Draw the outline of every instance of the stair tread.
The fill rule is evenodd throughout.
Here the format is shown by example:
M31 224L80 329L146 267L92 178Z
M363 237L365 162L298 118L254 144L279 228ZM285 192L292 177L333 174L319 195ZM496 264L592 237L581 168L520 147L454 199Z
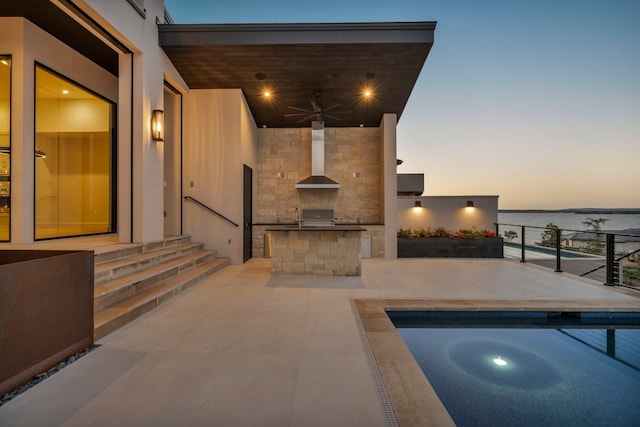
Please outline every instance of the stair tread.
M146 252L142 252L138 254L101 263L95 266L95 271L96 273L115 268L120 268L126 266L135 264L158 257L175 252L187 250L202 246L202 243L186 243L172 246L171 247L158 249Z
M172 277L162 280L157 285L150 289L142 291L131 297L125 300L100 310L94 316L94 329L102 326L112 319L130 311L154 299L164 295L176 288L208 271L214 272L229 264L229 258L216 258Z
M95 297L101 296L117 290L120 288L132 285L144 280L172 269L184 265L189 264L195 260L211 256L216 251L206 250L202 250L197 252L183 255L173 259L165 261L156 265L151 266L143 270L137 271L131 273L95 286L94 293Z

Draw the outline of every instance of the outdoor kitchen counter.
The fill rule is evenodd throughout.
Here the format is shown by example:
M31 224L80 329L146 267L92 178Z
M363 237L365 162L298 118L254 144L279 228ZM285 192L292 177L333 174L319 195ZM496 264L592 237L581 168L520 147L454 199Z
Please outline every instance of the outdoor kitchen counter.
M280 225L270 226L264 230L268 232L279 231L361 231L366 231L366 229L358 225L345 225L323 226L304 226L300 227L294 224L289 224L285 225Z
M357 225L313 226L282 225L269 227L264 231L272 233L271 252L272 273L347 276L361 276L361 262L360 258L361 238L361 232L367 229Z

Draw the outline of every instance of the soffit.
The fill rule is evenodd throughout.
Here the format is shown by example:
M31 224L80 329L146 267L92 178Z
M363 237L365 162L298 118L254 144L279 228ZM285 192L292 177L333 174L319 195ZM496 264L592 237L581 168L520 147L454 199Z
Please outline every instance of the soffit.
M49 0L2 0L0 4L0 17L23 17L47 32L114 75L118 76L118 54ZM69 7L74 8L73 2L63 1ZM96 25L92 21L89 25Z
M432 45L436 22L415 22L411 23L295 24L259 24L159 25L160 44L178 71L191 89L214 89L237 88L242 89L258 126L277 127L308 127L313 119L288 106L312 110L312 100L324 108L341 104L322 115L326 125L332 127L379 126L383 113L396 113L400 118ZM362 97L364 87L372 88L373 98L366 100ZM269 89L273 95L266 99L263 94L265 89ZM295 112L303 116L284 117Z

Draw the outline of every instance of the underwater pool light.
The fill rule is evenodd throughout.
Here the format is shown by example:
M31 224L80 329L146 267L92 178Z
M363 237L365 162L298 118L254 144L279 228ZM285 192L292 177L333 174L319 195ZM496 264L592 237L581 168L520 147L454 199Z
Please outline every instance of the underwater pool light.
M508 362L503 359L499 356L492 360L495 365L502 367L508 365Z

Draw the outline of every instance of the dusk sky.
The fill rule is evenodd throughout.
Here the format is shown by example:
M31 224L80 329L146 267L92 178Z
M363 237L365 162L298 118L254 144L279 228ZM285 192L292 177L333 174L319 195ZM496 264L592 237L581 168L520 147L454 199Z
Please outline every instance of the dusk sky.
M176 23L250 23L436 21L435 42L398 125L398 158L404 161L398 173L425 173L425 195L499 195L500 209L597 207L614 208L640 208L640 0L589 0L487 1L423 0L365 1L325 0L320 2L233 0L165 0L165 5Z

